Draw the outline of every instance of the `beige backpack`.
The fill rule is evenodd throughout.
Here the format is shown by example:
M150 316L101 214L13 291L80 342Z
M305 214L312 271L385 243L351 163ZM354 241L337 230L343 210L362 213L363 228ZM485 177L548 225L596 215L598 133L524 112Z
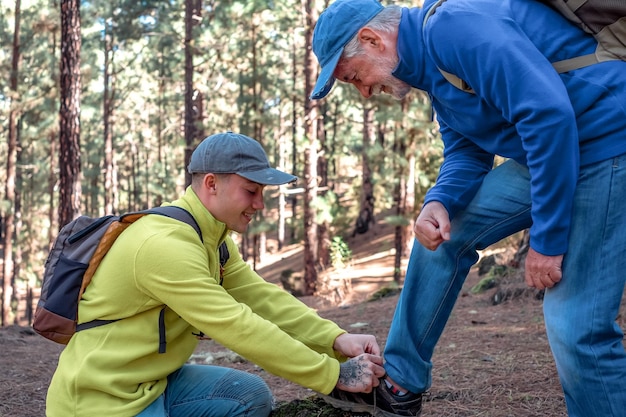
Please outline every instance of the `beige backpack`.
M599 44L594 53L552 63L558 74L601 62L612 60L621 60L626 61L626 0L537 0L552 7L578 26L595 37ZM467 83L455 75L439 69L443 76L456 87L469 93L475 93ZM424 19L424 26L428 19L445 0L439 0L431 6Z

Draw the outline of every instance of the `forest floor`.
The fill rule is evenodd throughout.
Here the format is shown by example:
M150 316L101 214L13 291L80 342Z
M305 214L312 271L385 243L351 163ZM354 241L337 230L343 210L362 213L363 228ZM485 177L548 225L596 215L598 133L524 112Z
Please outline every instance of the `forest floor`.
M525 290L521 274L510 271L496 285L477 294L471 289L486 278L475 269L469 276L433 357L432 386L425 399L422 417L459 417L463 416L506 417L551 417L566 416L564 401L545 333L540 293ZM317 310L321 316L331 319L350 331L375 334L383 348L398 296L398 290L393 284L393 228L380 222L365 235L358 235L348 241L352 254L352 261L343 269L326 271L326 296L302 297L304 302ZM46 390L62 347L35 334L27 327L11 326L0 329L0 417L44 417ZM274 376L209 340L201 341L191 361L198 363L210 363L242 369L262 376L273 390L278 405L273 417L346 417L351 414L332 409L320 402L311 391ZM284 270L302 271L302 249L294 246L271 255L271 260L256 268L267 280L278 283ZM626 324L623 304L620 318L622 326Z

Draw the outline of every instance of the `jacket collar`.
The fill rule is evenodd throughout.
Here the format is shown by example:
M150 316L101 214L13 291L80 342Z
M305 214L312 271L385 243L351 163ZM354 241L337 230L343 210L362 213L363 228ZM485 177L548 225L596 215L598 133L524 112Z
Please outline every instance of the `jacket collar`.
M217 247L226 237L230 232L225 223L218 220L207 210L191 187L189 186L182 197L172 202L172 204L186 209L191 213L200 227L202 233L205 246L209 246L213 248Z
M399 60L397 66L392 73L393 76L407 83L415 88L429 92L432 91L433 81L441 77L436 67L426 51L423 33L423 20L429 6L425 5L424 8L403 8L401 19L398 30L397 47L397 51ZM432 1L426 1L427 4L432 3Z

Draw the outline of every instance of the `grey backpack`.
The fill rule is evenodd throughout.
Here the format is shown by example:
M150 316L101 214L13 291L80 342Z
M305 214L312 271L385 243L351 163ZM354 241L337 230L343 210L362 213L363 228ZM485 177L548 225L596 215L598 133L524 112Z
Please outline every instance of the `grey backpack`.
M557 73L562 73L597 63L612 60L621 60L626 61L626 0L537 0L552 7L582 29L596 38L598 45L594 53L552 63ZM443 76L456 87L469 93L475 93L465 81L453 74L440 70ZM424 26L429 17L434 13L437 7L447 0L439 0L431 6L424 19Z
M37 306L33 322L33 329L42 336L61 344L67 344L75 332L114 322L118 320L95 320L77 325L78 304L86 288L89 284L98 266L119 235L132 223L145 215L154 214L166 216L180 221L193 227L202 242L202 236L199 226L191 214L185 209L175 206L164 206L136 212L127 213L120 216L110 215L98 218L80 216L63 227L60 231L49 253L45 266L40 299ZM229 255L225 242L219 247L220 265L220 276ZM161 316L159 326L160 343L159 352L165 352L165 331Z

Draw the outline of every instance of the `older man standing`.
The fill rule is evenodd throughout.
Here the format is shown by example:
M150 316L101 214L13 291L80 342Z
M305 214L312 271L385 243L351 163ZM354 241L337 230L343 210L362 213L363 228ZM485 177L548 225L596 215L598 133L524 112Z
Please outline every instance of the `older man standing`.
M435 186L428 192L414 227L416 239L401 294L384 351L386 378L373 395L353 394L337 390L324 398L336 406L355 411L375 409L379 416L418 416L421 411L421 394L431 386L432 354L471 266L478 260L477 251L525 228L530 228L530 250L524 267L527 285L546 290L544 302L545 324L570 416L581 417L625 416L626 410L626 354L623 344L623 331L616 321L625 284L626 218L622 213L626 207L626 62L615 60L558 73L551 63L595 52L597 41L542 2L523 0L449 0L438 7L425 23L426 14L435 1L426 0L423 8L384 7L377 0L337 0L321 14L314 32L313 47L322 68L311 98L320 99L329 93L335 80L354 85L366 99L382 92L402 99L413 87L428 92L436 112L444 145L444 160ZM463 91L443 76L452 73L468 87ZM507 162L493 168L495 155L507 158Z

